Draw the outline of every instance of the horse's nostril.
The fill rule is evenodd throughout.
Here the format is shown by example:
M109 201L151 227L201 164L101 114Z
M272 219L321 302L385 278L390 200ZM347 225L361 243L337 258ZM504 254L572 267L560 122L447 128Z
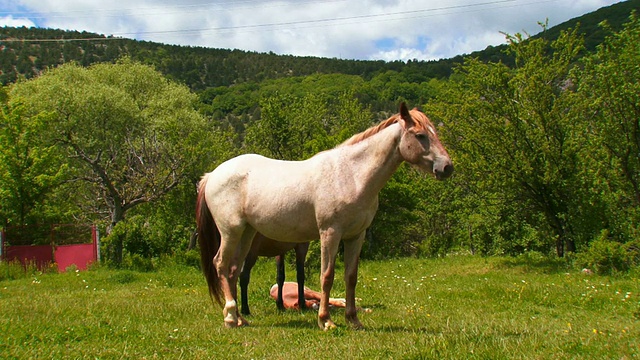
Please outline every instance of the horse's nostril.
M436 170L435 173L436 177L438 180L442 180L447 178L453 173L454 169L452 164L448 163L440 170Z
M443 170L444 174L445 177L449 177L453 172L454 170L454 168L452 164L447 164L444 168Z

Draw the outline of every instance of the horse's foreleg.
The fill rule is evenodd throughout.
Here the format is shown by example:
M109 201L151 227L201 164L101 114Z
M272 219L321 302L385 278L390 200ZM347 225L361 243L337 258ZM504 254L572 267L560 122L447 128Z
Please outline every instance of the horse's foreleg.
M363 329L363 326L359 320L357 314L357 309L355 303L355 289L357 282L357 280L359 257L365 234L364 231L358 238L344 242L345 281L346 291L346 303L345 316L347 321L355 329Z
M329 229L321 232L321 270L320 279L322 291L318 316L318 321L319 327L325 331L336 327L335 323L330 319L329 302L330 292L333 284L335 272L335 263L340 237L333 229Z

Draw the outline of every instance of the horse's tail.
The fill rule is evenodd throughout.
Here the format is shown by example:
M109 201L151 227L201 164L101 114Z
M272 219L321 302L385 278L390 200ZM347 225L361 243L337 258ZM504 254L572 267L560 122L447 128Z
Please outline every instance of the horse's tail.
M204 275L208 284L209 292L211 299L221 305L222 303L222 293L217 270L213 263L213 259L218 251L220 244L220 233L205 200L205 193L204 189L207 181L207 174L201 180L198 187L198 193L196 205L196 217L197 231L201 257L201 264Z

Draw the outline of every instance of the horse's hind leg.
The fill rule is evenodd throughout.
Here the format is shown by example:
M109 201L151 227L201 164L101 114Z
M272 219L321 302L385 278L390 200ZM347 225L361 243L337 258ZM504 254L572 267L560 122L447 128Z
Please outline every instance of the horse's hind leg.
M218 252L214 259L214 263L217 269L220 281L221 289L225 299L225 305L223 311L225 326L231 328L249 324L246 320L239 315L237 303L237 281L240 270L240 266L243 262L250 248L253 237L255 234L255 230L247 228L240 233L237 231L221 234L221 244Z
M236 327L238 322L237 313L237 304L234 295L231 290L231 271L232 261L235 256L235 251L240 237L237 237L221 234L221 244L218 252L214 258L214 264L216 267L223 296L225 300L225 304L223 310L223 314L225 326L229 328Z

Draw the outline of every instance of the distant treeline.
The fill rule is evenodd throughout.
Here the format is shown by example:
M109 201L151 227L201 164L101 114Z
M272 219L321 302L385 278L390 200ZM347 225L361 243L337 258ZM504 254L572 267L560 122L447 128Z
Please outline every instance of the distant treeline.
M196 92L211 87L227 86L247 82L259 82L269 79L336 73L361 76L365 81L389 70L408 74L407 78L414 82L423 82L433 78L442 79L450 76L454 66L463 62L463 54L450 59L435 61L376 61L294 56L223 49L168 45L151 42L117 38L86 32L20 27L3 27L0 31L0 83L4 85L14 82L20 76L31 78L38 75L45 69L73 61L85 66L95 63L112 62L124 56L154 66L169 78L180 81ZM619 30L632 10L640 7L640 0L632 0L609 6L551 28L541 35L548 39L556 39L560 31L580 24L581 31L585 34L585 47L591 52L603 39L606 33L597 25L605 19L614 30ZM468 55L486 61L511 63L514 58L504 53L505 46L490 47ZM36 41L57 39L61 41Z

